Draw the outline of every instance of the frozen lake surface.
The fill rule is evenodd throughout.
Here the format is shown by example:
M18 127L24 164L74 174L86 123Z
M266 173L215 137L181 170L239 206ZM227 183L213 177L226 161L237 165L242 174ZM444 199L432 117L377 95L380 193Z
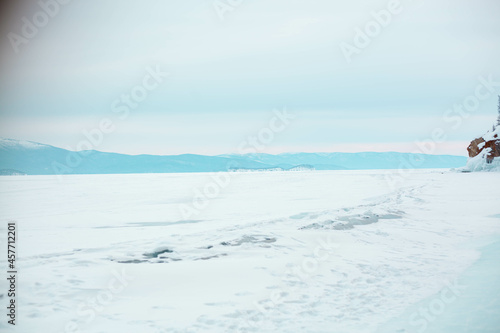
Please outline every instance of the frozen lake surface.
M6 221L16 220L18 232L18 317L15 329L2 320L0 328L18 332L320 332L458 332L452 324L463 316L464 311L484 317L480 332L490 332L498 311L485 311L484 302L497 309L500 292L498 269L491 269L500 237L500 173L460 173L441 170L417 170L388 176L386 171L352 171L191 174L77 175L58 177L49 176L0 176L2 235L6 235ZM2 279L0 295L6 305L6 280ZM6 267L6 254L0 258L2 267ZM476 315L468 323L477 328ZM7 237L2 236L2 249Z

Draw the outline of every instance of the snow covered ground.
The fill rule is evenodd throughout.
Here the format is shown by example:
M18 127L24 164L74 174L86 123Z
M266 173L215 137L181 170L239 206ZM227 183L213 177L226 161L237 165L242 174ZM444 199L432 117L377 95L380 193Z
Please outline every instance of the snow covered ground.
M208 174L74 175L57 178L49 176L6 176L0 178L1 249L5 249L7 220L16 220L18 229L18 315L16 328L6 324L5 313L0 324L0 331L32 332L343 332L493 332L498 326L499 270L494 268L500 254L500 173L462 173L443 170L414 170L398 182L388 181L386 171L348 171L252 173ZM6 307L6 279L1 279L2 309ZM6 252L0 259L2 269L6 271ZM464 310L473 316L465 324ZM474 323L481 318L481 329ZM210 198L199 194L208 191Z

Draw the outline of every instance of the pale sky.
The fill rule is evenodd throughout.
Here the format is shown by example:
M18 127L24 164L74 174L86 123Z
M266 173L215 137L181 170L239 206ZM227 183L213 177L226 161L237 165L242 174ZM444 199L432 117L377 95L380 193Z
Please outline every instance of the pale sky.
M35 141L73 150L86 138L81 131L97 129L102 119L112 120L114 127L94 149L133 154L178 154L182 153L219 154L236 152L239 145L268 127L274 116L273 110L286 110L296 117L261 148L261 152L416 151L416 141L429 139L436 128L442 128L448 138L433 153L464 155L468 141L488 130L495 119L500 83L488 91L481 87L482 98L472 111L447 111L476 93L481 77L500 82L500 0L448 0L430 1L402 0L384 24L376 23L373 13L388 13L394 1L364 0L245 0L239 1L213 0L99 0L83 1L73 0L52 10L54 15L44 23L40 5L35 0L10 13L8 27L2 30L0 73L0 136ZM126 106L120 99L147 82L152 86L147 68L170 73L130 109L127 117L121 119L117 108ZM362 47L347 61L340 45L354 44L358 29L373 28L369 44ZM32 24L37 15L42 22L34 35L17 44L12 42L12 33L22 37L27 30L23 16Z

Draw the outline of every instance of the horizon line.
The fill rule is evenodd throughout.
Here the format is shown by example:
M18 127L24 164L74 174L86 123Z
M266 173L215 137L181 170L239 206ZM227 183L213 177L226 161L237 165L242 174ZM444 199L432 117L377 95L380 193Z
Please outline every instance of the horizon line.
M177 154L161 154L139 153L135 154L129 153L122 153L114 151L106 151L94 149L82 150L72 150L45 143L22 139L15 139L3 137L0 137L1 142L2 141L27 142L33 144L40 145L76 153L89 152L95 152L111 154L116 154L130 156L174 156L191 155L211 157L238 156L259 155L268 155L275 156L287 154L361 154L372 153L379 154L388 153L405 154L420 155L441 156L468 157L463 155L430 153L420 152L405 152L392 150L388 151L356 151L352 152L334 151L326 152L328 151L316 151L312 152L300 151L292 151L277 153L259 152L241 153L233 152L218 154L209 154L191 153L189 152Z

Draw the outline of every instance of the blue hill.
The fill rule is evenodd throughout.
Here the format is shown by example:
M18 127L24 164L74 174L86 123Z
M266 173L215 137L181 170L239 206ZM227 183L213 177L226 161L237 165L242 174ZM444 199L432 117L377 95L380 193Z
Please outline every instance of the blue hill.
M17 174L40 175L67 174L104 174L127 173L168 173L191 172L210 172L225 171L235 169L271 169L276 168L289 169L302 165L307 165L319 170L393 169L402 168L450 168L463 166L467 161L466 157L446 155L430 155L389 152L377 153L372 152L364 153L286 153L277 155L263 154L249 154L243 155L233 154L214 156L209 156L189 154L164 156L150 155L130 155L92 151L73 152L48 145L33 142L8 139L0 139L0 175Z

